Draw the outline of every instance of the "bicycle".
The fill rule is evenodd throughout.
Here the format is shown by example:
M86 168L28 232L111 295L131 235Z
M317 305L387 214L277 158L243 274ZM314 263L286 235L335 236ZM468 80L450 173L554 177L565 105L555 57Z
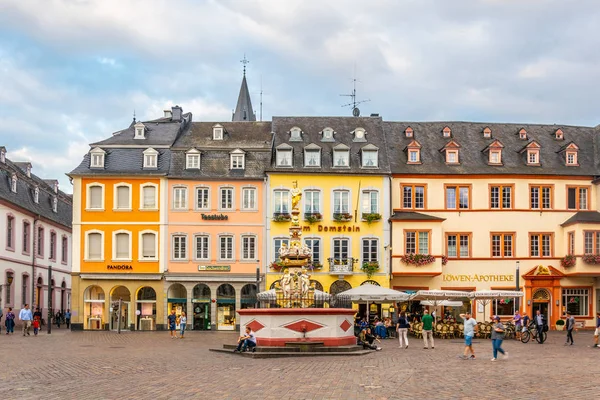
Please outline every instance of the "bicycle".
M543 343L547 338L547 333L542 331L543 332L538 332L536 328L536 326L532 321L521 334L521 342L524 343L528 343L531 337L532 337L539 343Z

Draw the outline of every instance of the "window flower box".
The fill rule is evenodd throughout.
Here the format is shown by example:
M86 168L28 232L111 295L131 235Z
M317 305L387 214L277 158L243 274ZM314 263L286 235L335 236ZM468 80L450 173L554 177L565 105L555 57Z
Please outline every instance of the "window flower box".
M322 221L322 214L317 212L313 213L305 213L304 216L304 220L310 224L311 224Z
M364 262L361 267L361 271L363 271L367 276L369 280L377 270L379 270L379 262L377 261L370 261L368 262Z
M560 263L563 268L570 268L575 266L576 262L576 257L573 255L567 255L561 259ZM585 255L584 257L584 262L585 260Z
M349 213L334 213L333 216L334 221L337 222L348 222L352 221L353 218L351 214Z
M596 265L600 264L600 255L587 254L582 257L582 259L583 261L588 264Z
M401 258L402 262L408 265L422 266L436 262L435 261L435 257L431 255L419 254L410 253L402 256Z
M274 213L273 220L273 222L287 222L291 221L291 215L288 213Z
M369 225L373 222L376 222L381 220L382 219L382 215L378 213L363 213L362 216L362 220L366 221Z

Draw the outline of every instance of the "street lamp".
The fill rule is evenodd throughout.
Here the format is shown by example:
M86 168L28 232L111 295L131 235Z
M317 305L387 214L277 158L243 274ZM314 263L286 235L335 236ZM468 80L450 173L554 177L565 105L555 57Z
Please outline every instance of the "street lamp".
M520 278L520 261L517 260L516 263L516 291L518 291L520 290L520 286L519 282ZM516 309L519 310L520 310L520 297L518 297L515 299L516 305Z

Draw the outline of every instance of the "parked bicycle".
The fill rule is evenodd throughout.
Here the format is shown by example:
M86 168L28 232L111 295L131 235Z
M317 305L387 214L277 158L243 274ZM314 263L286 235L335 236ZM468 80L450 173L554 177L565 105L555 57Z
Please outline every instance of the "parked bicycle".
M542 343L546 341L547 336L547 332L538 332L536 328L536 326L532 321L521 334L521 342L524 343L528 343L531 337L533 337L538 343Z

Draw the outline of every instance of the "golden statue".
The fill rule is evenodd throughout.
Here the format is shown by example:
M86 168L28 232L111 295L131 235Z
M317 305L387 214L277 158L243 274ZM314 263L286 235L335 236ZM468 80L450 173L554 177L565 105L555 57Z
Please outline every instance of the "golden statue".
M298 209L298 207L299 203L302 197L302 194L300 190L296 187L295 187L291 190L292 200L292 209Z

